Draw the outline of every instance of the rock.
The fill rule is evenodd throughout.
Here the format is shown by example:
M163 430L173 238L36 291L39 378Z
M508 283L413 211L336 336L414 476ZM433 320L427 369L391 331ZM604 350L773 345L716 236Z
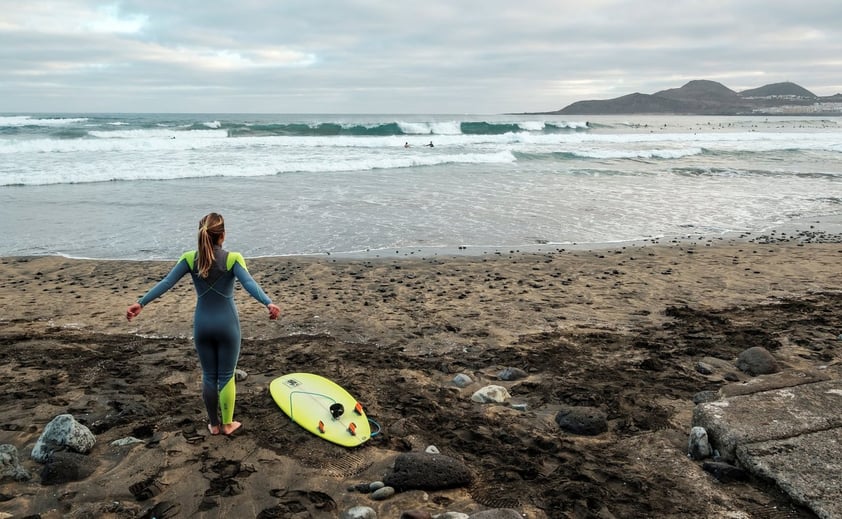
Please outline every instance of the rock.
M17 448L13 445L9 444L4 444L0 446L0 481L9 478L18 481L25 481L31 478L30 474L21 466Z
M736 481L743 481L748 479L748 475L743 469L722 461L707 461L703 463L703 469L713 475L718 481L725 483Z
M780 368L775 358L764 348L757 346L745 350L739 354L736 365L738 369L753 376L780 372Z
M235 381L238 382L244 381L248 377L248 373L247 372L239 368L234 370Z
M37 441L31 453L31 458L41 463L46 463L53 452L68 450L83 454L89 452L96 442L96 438L87 427L76 421L72 415L68 414L57 415L46 427L44 431Z
M695 366L695 370L699 373L705 375L711 375L715 372L715 368L711 365L707 363L699 361Z
M384 482L380 481L375 481L368 484L367 492L373 492L382 488L386 486Z
M444 455L412 452L398 454L392 470L384 479L385 484L401 491L417 489L422 490L436 490L468 486L471 481L471 475L466 465L460 461Z
M469 519L523 519L520 513L512 509L489 509L491 510L486 510L475 513L468 516Z
M464 513L459 512L455 512L449 511L451 512L445 512L441 514L434 516L434 519L469 519L469 515Z
M696 393L693 397L694 404L705 403L715 401L719 399L719 392L710 390L705 390Z
M400 519L432 519L432 515L429 512L421 510L412 510L408 511L401 512Z
M143 443L143 440L131 436L112 441L109 445L116 446L125 446L134 444L139 443Z
M739 382L741 379L740 375L734 372L730 372L728 373L727 373L723 376L724 380L731 382Z
M707 432L703 427L696 426L691 428L688 444L688 455L692 458L690 459L699 460L704 459L710 456L712 451L710 445Z
M605 413L597 408L582 406L566 406L559 411L555 418L556 423L564 430L571 433L581 435L597 435L607 431L607 418Z
M375 511L371 508L366 506L356 506L344 511L340 514L339 519L377 519L377 515Z
M478 390L472 395L471 400L480 403L503 403L509 400L511 396L508 392L505 387L494 385L489 385Z
M465 374L457 374L452 381L457 387L463 388L468 386L474 382L471 377Z
M527 377L528 375L525 371L519 368L513 367L507 367L498 374L498 378L501 380L508 381L519 380Z
M387 499L391 497L395 494L395 489L390 486L385 486L378 489L371 493L370 497L374 500L383 500Z
M41 483L44 485L52 485L83 480L92 474L96 468L96 462L90 458L84 455L71 452L58 451L53 453L46 462L41 473Z
M424 452L430 454L440 454L440 452L438 448L434 445L429 445L425 450Z

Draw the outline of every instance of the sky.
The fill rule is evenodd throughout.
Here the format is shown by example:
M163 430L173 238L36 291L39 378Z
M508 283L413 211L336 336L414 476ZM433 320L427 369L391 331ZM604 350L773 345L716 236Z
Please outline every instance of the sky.
M715 80L736 91L792 80L820 96L842 92L842 0L438 0L416 1L382 0L0 0L0 112L74 112L482 114L551 111L583 99L607 99L635 92L652 93L698 79Z

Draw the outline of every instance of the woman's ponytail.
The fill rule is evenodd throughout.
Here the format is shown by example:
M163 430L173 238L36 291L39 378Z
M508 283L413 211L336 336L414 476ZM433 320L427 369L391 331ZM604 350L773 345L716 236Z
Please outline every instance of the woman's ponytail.
M201 219L199 223L197 264L199 277L207 278L210 269L214 261L214 245L218 245L220 237L225 233L223 216L217 213L210 213Z

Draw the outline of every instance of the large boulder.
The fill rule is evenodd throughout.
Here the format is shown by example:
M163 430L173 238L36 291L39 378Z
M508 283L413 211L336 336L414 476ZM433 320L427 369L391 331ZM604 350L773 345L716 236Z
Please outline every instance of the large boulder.
M88 428L75 420L73 416L69 414L57 415L46 427L44 431L37 441L31 453L31 458L41 463L46 463L54 452L65 451L72 451L78 453L85 454L89 452L96 442L96 438Z

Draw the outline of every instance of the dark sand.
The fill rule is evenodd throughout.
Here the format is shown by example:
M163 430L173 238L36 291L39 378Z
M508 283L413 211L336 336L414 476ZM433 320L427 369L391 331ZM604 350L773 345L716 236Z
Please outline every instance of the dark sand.
M128 324L124 309L170 269L172 263L71 260L53 257L0 259L0 341L3 350L0 442L17 446L32 481L0 483L0 517L151 517L169 506L176 517L334 517L353 505L371 506L383 518L396 518L406 510L475 512L490 507L513 507L528 517L717 517L810 517L762 480L721 484L685 456L695 394L749 379L739 371L702 375L693 368L705 356L731 361L752 345L770 349L785 369L821 370L839 363L842 327L842 244L700 242L591 251L490 255L476 257L357 260L266 258L249 260L249 269L282 310L280 321L270 323L264 308L237 289L244 338L240 367L250 376L239 384L236 418L244 422L245 432L236 438L208 437L200 395L200 370L190 339L194 294L188 278ZM315 372L336 380L360 399L384 431L362 447L351 451L325 442L290 422L268 396L268 382L293 370ZM380 502L348 489L353 484L381 479L396 454L430 445L467 464L476 478L472 487L432 492L409 491ZM97 434L93 474L78 482L42 485L39 466L28 453L50 419L69 412ZM577 436L560 431L552 419L561 404L595 406L608 413L609 431L595 437ZM487 384L505 385L526 411L471 402L472 392ZM505 367L523 368L530 377L510 383L496 379ZM472 376L475 385L460 390L450 382L458 372ZM115 448L111 441L133 435L145 443Z

